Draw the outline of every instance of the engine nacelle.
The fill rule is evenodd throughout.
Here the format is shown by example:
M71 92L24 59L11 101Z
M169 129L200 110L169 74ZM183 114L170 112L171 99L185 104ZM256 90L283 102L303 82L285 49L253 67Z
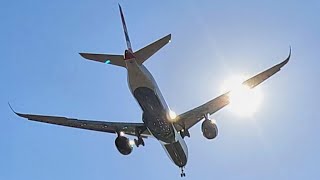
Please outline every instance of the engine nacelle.
M202 126L202 132L204 137L208 139L214 139L218 134L218 129L216 124L213 120L209 120L207 119L203 121Z
M122 136L118 136L115 141L115 144L119 152L124 155L128 155L132 152L133 148L130 144L129 141L130 140L126 137Z

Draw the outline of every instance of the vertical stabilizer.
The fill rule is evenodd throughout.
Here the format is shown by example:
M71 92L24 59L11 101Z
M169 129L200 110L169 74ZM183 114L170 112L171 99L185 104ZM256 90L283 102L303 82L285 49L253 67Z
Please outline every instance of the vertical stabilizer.
M129 37L128 32L126 25L125 20L122 9L120 5L120 3L119 5L118 3L120 12L123 28L125 36L126 43L127 45L128 51L130 51L130 53L134 53L133 52L131 44Z

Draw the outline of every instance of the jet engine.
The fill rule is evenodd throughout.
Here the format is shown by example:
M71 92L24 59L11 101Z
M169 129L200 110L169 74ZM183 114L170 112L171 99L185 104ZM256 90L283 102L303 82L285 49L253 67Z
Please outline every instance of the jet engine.
M214 139L218 134L218 129L216 124L214 120L211 120L208 119L204 120L202 124L202 129L201 127L203 135L203 136L208 139Z
M130 140L126 137L122 136L118 136L115 141L115 144L119 152L124 155L128 155L132 152L133 148L130 144L129 141Z

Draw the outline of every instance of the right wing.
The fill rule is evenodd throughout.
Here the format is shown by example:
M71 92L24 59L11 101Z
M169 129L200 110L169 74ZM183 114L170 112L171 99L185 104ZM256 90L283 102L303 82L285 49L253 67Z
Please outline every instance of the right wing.
M230 91L226 93L225 93L206 103L182 114L177 117L178 118L175 124L174 124L177 130L179 131L183 129L187 130L189 129L194 125L203 119L205 115L209 114L210 115L218 111L224 107L229 104L229 95ZM248 86L249 88L253 88L255 87L279 71L280 71L283 66L288 63L289 60L291 55L291 49L290 47L290 52L287 58L282 62L248 79L241 84Z
M52 124L64 126L77 128L98 131L103 132L114 133L118 133L122 132L126 134L136 136L140 135L141 137L146 138L151 135L144 124L142 123L137 123L115 122L108 122L98 121L84 120L80 120L72 118L61 117L55 116L50 116L38 115L26 114L18 113L13 110L9 104L10 107L15 114L21 117L26 118L29 120L35 121Z

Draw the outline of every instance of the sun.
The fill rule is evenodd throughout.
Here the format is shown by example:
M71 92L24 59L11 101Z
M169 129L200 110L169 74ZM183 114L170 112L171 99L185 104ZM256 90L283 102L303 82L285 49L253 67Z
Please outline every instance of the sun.
M226 79L223 83L221 90L224 93L230 91L231 91L229 95L230 103L228 108L233 112L238 115L245 117L252 116L258 109L261 103L263 98L262 93L260 88L258 87L251 89L247 86L243 85L242 82L247 79L246 78L245 76L239 75L238 76L234 75L229 78Z

